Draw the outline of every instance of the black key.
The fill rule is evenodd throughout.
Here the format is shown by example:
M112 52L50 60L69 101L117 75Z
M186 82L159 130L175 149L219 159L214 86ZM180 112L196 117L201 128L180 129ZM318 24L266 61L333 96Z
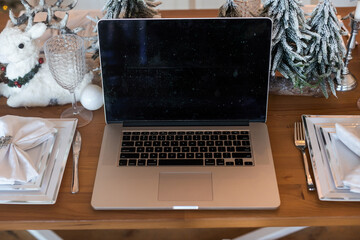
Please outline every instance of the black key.
M216 147L209 147L209 152L216 152L217 151Z
M205 146L205 141L198 141L198 146Z
M243 159L235 159L235 165L239 165L242 166L243 164Z
M222 133L219 131L214 131L213 134L220 135Z
M185 158L185 153L177 153L177 158Z
M147 166L157 166L157 160L153 159L148 159L147 162Z
M207 147L200 147L200 152L207 152L208 151Z
M161 142L162 146L170 146L170 142L168 141L165 141Z
M239 152L251 152L251 148L249 147L236 147L236 151Z
M230 133L230 131L223 131L222 134L225 135L229 135Z
M183 152L189 152L190 150L190 148L188 147L182 147L181 150Z
M164 152L171 152L171 147L164 147Z
M172 131L167 133L169 134L167 135L176 135L176 132Z
M165 136L159 135L158 138L158 140L162 141L165 140Z
M136 166L136 160L132 159L133 160L129 160L128 165L129 166Z
M159 156L159 158L167 158L167 153L160 153Z
M127 160L120 160L119 162L119 166L127 166Z
M253 164L253 162L247 162L249 161L245 162L245 165L248 166L252 166Z
M145 150L145 148L143 147L137 147L137 150L135 151L140 152L144 152Z
M213 154L211 153L205 153L205 158L209 158L208 159L213 157Z
M196 141L189 141L189 146L196 146Z
M224 165L224 159L216 159L216 164L220 166L223 165Z
M232 157L235 158L251 158L251 153L232 153Z
M146 147L145 151L146 149L146 152L153 152L154 150L154 148L152 147Z
M213 134L212 133L211 131L205 131L204 134L209 135Z
M228 140L227 135L220 135L219 139L222 140L227 140L227 138Z
M186 153L186 158L194 158L195 154L193 153Z
M123 141L122 144L122 146L134 146L134 142Z
M217 135L211 135L210 139L213 140L218 140L219 139Z
M121 150L121 152L125 153L134 152L135 152L135 147L123 147Z
M250 146L250 141L242 141L242 145L245 146Z
M184 140L188 140L186 141L192 140L192 136L190 135L185 135L184 138Z
M241 146L241 144L242 146L241 141L233 141L233 145L236 146Z
M123 132L123 135L131 135L131 132Z
M227 146L232 146L232 141L224 141L224 145Z
M180 144L176 141L171 141L171 146L178 146Z
M174 136L170 135L169 134L166 138L166 140L174 140Z
M149 138L147 137L149 136L143 135L141 137L140 135L140 140L145 141L146 139L146 142Z
M217 158L221 158L222 156L222 154L217 152L215 154L214 152L214 157Z
M195 156L197 158L203 158L203 153L196 153Z
M185 135L185 132L183 131L179 131L181 132L177 132L177 135Z
M240 133L239 131L231 131L231 134L235 134L236 135Z
M223 141L215 141L215 145L218 146L223 146Z
M121 153L120 156L120 158L139 158L139 154L137 153Z
M135 144L135 146L143 146L143 142L139 141L136 141Z
M198 135L202 135L204 133L201 131L196 131L195 134Z
M167 135L167 132L159 132L159 135Z
M249 140L249 135L237 135L237 139L240 140Z
M180 152L180 147L173 147L173 152Z
M124 137L123 135L123 140L125 141L129 141L130 140L130 136L125 135Z
M157 140L157 136L153 135L151 136L149 136L149 140L153 141L156 140Z
M141 158L148 158L149 156L149 154L147 153L142 153L140 154Z
M140 135L140 132L132 132L132 135Z
M136 165L141 166L145 166L146 162L147 161L143 159L139 159L138 162L138 164Z
M136 141L140 139L139 136L133 136L132 135L131 140Z
M204 140L209 140L210 138L210 136L208 135L203 135L201 139Z
M141 135L149 135L149 132L141 132Z
M215 159L205 159L205 165L215 165Z
M226 152L224 153L223 154L223 158L231 158L231 153Z
M145 141L147 142L144 142L144 146L152 146L152 142L149 141Z
M180 141L180 146L187 146L187 142L185 141Z
M159 141L154 141L153 144L153 146L161 146L161 142Z
M150 157L151 159L155 159L158 158L158 153L150 153Z
M234 162L226 162L226 166L233 166L234 164Z
M226 148L224 147L218 147L218 151L221 152L226 152Z
M168 153L168 158L176 158L176 153Z
M191 147L191 152L198 152L199 150L199 148L197 147Z
M241 131L240 134L249 134L249 131Z
M214 141L207 141L206 144L206 146L214 146L215 145Z
M161 147L155 147L155 152L159 152L158 153L163 151L163 148Z
M150 132L150 135L158 135L158 132Z
M201 136L199 135L194 135L193 138L193 140L200 140L201 138Z
M177 141L183 140L183 136L181 135L177 135L176 137L175 135L175 140L179 140Z
M227 147L227 152L235 152L235 147Z
M236 135L229 135L228 138L230 140L236 140Z
M194 166L202 166L203 164L203 160L201 159L160 159L159 162L159 166Z
M193 135L195 133L193 131L189 131L185 133L188 135Z

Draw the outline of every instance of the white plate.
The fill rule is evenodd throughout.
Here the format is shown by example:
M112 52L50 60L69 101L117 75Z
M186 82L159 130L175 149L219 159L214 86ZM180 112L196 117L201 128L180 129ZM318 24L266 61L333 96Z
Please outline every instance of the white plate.
M46 119L55 123L55 128L57 129L57 133L49 159L43 175L43 184L40 184L40 188L35 190L23 189L13 190L5 191L7 190L0 191L0 203L7 204L54 204L56 201L61 182L74 134L76 129L77 119Z
M335 166L335 160L329 159L329 145L326 149L325 143L326 139L324 134L322 134L321 129L335 128L335 123L341 123L344 125L360 125L360 116L354 115L302 115L303 119L309 151L311 159L318 195L320 200L329 201L360 201L360 194L351 192L347 189L342 189L336 187L332 170L331 172L330 163Z

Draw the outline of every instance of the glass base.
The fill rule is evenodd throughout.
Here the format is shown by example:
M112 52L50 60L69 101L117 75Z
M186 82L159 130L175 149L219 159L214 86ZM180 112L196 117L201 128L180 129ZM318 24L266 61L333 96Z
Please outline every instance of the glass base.
M83 127L84 126L90 123L93 117L93 115L92 111L90 111L81 106L77 106L78 113L76 114L74 114L73 109L72 107L67 109L64 111L62 113L60 117L63 118L76 118L78 119L77 128Z

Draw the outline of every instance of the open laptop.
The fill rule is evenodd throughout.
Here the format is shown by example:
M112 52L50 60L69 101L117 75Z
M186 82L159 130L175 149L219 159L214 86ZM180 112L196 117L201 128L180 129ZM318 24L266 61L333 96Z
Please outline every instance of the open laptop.
M212 18L210 19L123 19L103 20L98 23L98 30L106 122L91 203L94 209L273 209L279 207L280 201L268 133L266 124L272 23L269 18Z

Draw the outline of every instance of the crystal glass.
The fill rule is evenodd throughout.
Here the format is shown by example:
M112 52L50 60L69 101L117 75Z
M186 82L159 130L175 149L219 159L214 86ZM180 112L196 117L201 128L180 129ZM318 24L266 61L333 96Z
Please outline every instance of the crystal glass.
M72 108L68 108L61 114L61 118L78 118L78 123L77 127L81 127L87 125L92 119L93 115L91 111L87 110L81 106L77 106L75 91L76 88L83 79L86 71L85 50L84 42L82 38L73 34L65 34L52 37L45 42L44 49L47 62L52 75L58 84L63 88L69 90L72 95Z

